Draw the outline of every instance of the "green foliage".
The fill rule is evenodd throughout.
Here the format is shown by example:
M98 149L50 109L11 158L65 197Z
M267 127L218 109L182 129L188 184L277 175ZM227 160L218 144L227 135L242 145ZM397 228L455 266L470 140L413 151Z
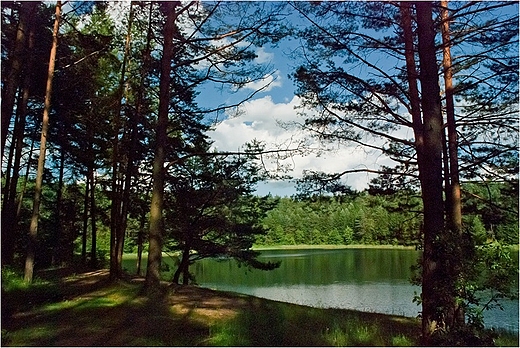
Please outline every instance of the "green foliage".
M373 194L365 192L333 197L329 196L316 196L302 200L287 198L281 198L275 208L268 212L262 223L267 230L268 234L257 236L256 245L330 244L337 245L360 244L381 244L420 245L419 235L422 218L421 213L421 205L419 196L410 191L398 191L393 193ZM495 240L505 245L515 244L518 239L518 212L517 192L508 191L509 184L487 184L487 187L475 184L467 184L462 188L466 193L463 197L464 223L471 231L472 237L478 245ZM481 199L487 195L490 199Z
M501 301L505 299L518 299L518 248L490 238L491 234L485 230L479 216L465 217L465 229L457 247L464 256L464 258L454 254L452 262L459 262L460 267L456 282L456 293L449 293L443 288L444 282L441 278L437 285L437 290L447 295L454 295L460 310L468 321L463 325L456 325L448 331L444 330L439 330L434 334L432 344L447 346L464 346L493 345L497 335L494 331L484 329L484 311L496 308L502 309ZM420 267L416 267L413 281L416 285L421 285ZM420 297L416 296L414 301L420 303Z
M518 298L518 256L514 259L511 254L511 248L496 242L476 246L476 250L474 254L465 261L465 271L459 285L461 287L463 304L467 314L470 326L478 328L483 328L483 311L494 308L501 308L500 300L507 298L512 299Z
M269 211L263 221L263 225L268 231L267 235L257 237L256 244L261 245L325 244L338 245L361 244L389 244L416 245L418 242L416 238L421 216L413 212L398 208L404 198L398 194L382 197L372 196L365 193L345 196L328 197L324 196L308 200L296 200L288 198L281 198L279 203L273 210Z
M166 216L167 250L182 252L182 260L179 266L179 272L183 271L184 277L188 277L188 265L199 259L210 257L232 257L240 263L251 267L269 270L277 267L277 263L257 261L258 252L251 250L256 236L266 233L260 222L268 210L272 209L277 200L269 196L257 197L252 194L256 183L262 179L262 173L248 156L224 158L209 156L201 158L190 158L180 166L171 169L172 175L169 181ZM179 279L177 274L174 279Z

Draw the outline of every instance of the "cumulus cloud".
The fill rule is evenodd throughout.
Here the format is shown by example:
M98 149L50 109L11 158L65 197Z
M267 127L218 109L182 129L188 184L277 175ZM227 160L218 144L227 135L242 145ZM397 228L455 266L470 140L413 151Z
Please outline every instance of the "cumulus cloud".
M289 101L284 103L275 103L269 95L265 97L249 101L244 104L237 116L228 118L215 126L214 130L209 133L214 142L213 147L220 151L236 151L242 148L245 143L254 139L265 142L269 149L273 149L282 144L292 144L292 146L304 141L306 145L316 149L320 149L320 144L302 132L290 131L283 128L279 124L300 120L295 108L300 102L299 98L295 96ZM388 160L383 157L377 157L361 148L353 146L337 147L326 151L295 155L284 160L285 164L292 168L291 175L296 178L302 177L303 171L308 170L328 172L340 172L350 169L374 168ZM346 183L355 189L360 190L366 188L369 181L373 176L365 173L358 173L347 176ZM285 195L294 193L293 183L272 183L262 185L262 191ZM276 168L273 163L271 169Z
M264 47L259 47L255 52L257 57L256 57L254 61L257 63L263 64L264 63L270 63L273 61L274 57L274 53L270 52L267 52Z
M255 91L264 88L263 91L266 92L271 90L276 87L282 87L282 79L279 71L277 70L272 73L273 74L268 74L264 75L262 79L250 82L241 87L245 89L250 89Z

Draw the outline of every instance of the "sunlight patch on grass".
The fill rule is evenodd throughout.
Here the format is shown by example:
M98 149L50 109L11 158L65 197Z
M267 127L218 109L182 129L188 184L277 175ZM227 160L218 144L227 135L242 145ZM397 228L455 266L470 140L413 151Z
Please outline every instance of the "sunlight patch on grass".
M59 311L73 308L77 306L78 304L78 300L76 299L72 301L66 300L59 302L49 304L42 306L42 308L38 311L41 312L46 312Z
M210 327L210 332L209 337L207 341L203 342L203 345L214 346L250 346L251 344L247 334L243 333L240 326L237 326L237 322L233 320L225 321Z
M27 290L36 288L50 286L51 282L42 279L38 277L34 277L32 282L28 282L24 281L23 274L20 273L11 268L7 267L2 267L1 271L1 275L2 287L4 291Z
M392 338L392 346L403 347L408 347L415 346L415 343L410 338L405 336L401 334L398 335L393 337Z
M333 346L384 346L386 345L382 336L379 330L379 326L375 324L366 324L368 323L355 319L347 319L343 321L337 320L333 322L332 328L327 328L323 334L324 340Z
M23 328L19 330L14 333L10 333L8 341L9 346L27 346L34 345L34 342L44 342L50 345L50 340L54 337L56 329L52 324L45 324L47 325L33 326L27 328Z
M69 300L65 300L45 305L40 308L38 312L47 312L60 311L70 309L86 309L90 308L113 307L117 306L130 300L136 296L137 288L129 288L114 287L96 292L84 297L79 297Z

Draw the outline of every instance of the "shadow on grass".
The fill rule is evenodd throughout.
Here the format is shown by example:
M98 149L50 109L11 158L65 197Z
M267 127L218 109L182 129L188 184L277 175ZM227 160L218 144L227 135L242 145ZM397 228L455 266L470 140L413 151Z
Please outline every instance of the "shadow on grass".
M388 333L374 334L370 331L366 340L345 339L345 328L351 326L363 331L361 323L374 318L357 317L351 312L319 309L266 300L239 294L214 291L191 286L165 287L164 295L153 300L141 295L142 280L120 281L112 284L108 280L107 270L85 273L32 287L7 292L9 299L13 300L11 321L7 324L2 322L2 345L21 346L222 346L325 346L342 344L361 343L368 345L392 345L391 340L379 337ZM395 330L401 334L407 330L400 328ZM28 298L33 299L30 304L25 302ZM403 327L411 326L408 321Z
M250 301L250 308L241 312L232 320L215 326L212 331L212 336L209 345L264 346L416 346L419 329L418 322L412 319L389 316L345 310L321 309L278 302L277 301Z
M153 301L139 294L140 284L118 282L117 283L101 286L93 290L80 293L76 292L76 296L67 300L56 301L39 306L27 311L20 311L13 314L11 325L5 332L4 345L21 346L133 346L174 345L179 346L196 345L201 338L207 336L208 328L195 322L189 322L178 316L173 316L165 299ZM74 284L73 287L79 290L80 284Z
M18 305L13 307L12 319L7 327L2 320L2 344L13 346L417 346L420 330L419 321L410 318L336 309L321 309L262 299L245 295L217 291L191 286L169 286L165 283L162 295L153 300L141 295L143 279L132 279L109 283L107 270L85 273L69 278L64 278L22 291L6 292ZM28 298L34 299L32 305L22 305ZM2 298L3 306L6 298Z
M9 329L11 325L14 313L25 312L42 305L62 301L79 296L85 293L91 292L105 287L109 282L108 273L104 270L87 270L83 269L72 270L69 268L60 268L56 269L40 271L35 275L35 279L32 284L25 284L20 276L16 279L2 280L2 329ZM81 272L77 276L75 272Z

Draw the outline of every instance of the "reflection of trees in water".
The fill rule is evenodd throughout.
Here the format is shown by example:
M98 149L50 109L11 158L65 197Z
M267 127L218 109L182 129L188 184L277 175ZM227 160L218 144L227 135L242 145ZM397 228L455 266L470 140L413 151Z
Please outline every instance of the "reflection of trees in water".
M266 272L254 270L250 271L244 268L238 268L233 261L218 262L211 260L206 260L196 264L194 269L197 282L201 284L207 283L220 283L257 286L268 286L276 284L292 285L297 284L306 284L317 285L321 284L375 282L387 281L394 282L408 281L411 275L410 267L416 262L419 252L414 250L378 249L346 249L342 250L309 250L304 253L300 251L281 250L277 251L266 251L262 253L263 257L272 258L282 261L280 268L273 271Z

